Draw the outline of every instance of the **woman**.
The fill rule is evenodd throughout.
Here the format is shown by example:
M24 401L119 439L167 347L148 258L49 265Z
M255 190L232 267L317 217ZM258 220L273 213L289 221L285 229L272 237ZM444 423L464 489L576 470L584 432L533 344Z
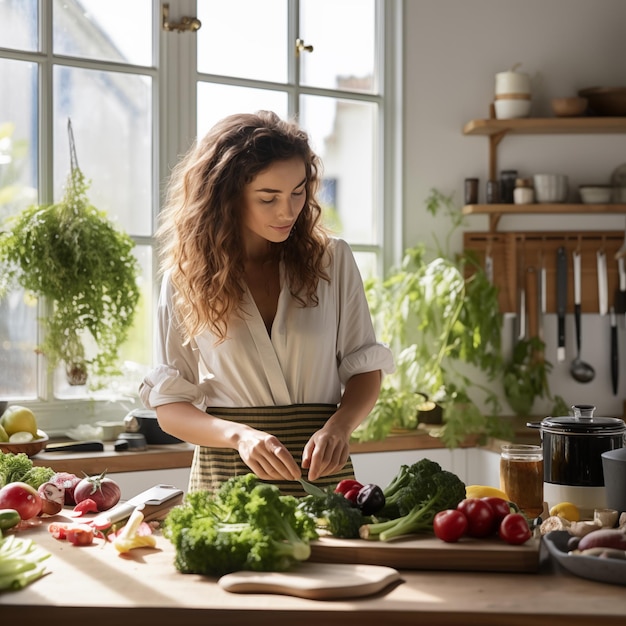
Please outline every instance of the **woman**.
M285 494L304 495L298 480L306 469L309 480L326 487L354 474L348 451L351 433L365 419L377 399L383 374L394 370L390 350L376 341L360 275L347 243L328 236L319 224L321 209L315 196L320 180L320 164L301 129L269 112L228 116L209 131L174 168L158 237L161 242L163 281L159 304L158 365L143 381L139 395L146 406L155 409L162 429L196 446L188 489L212 489L231 476L252 471L261 479L276 483Z

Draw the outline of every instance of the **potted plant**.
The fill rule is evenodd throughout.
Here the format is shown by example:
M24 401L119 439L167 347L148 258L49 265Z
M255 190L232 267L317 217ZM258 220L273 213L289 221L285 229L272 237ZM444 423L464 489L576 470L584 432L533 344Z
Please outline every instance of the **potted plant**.
M450 236L463 222L463 216L454 206L452 198L432 189L427 199L427 209L433 216L441 213L453 222L443 247L436 238L434 254L421 243L406 250L401 265L383 279L366 281L366 290L376 328L381 339L389 344L395 354L396 371L385 378L379 398L370 415L354 433L355 441L382 440L396 428L416 428L425 398L442 408L443 421L440 427L429 430L441 438L447 446L454 447L470 435L503 435L502 424L498 416L500 404L496 394L470 377L472 369L489 380L495 380L502 372L501 338L502 322L497 291L475 259L465 254L453 256L448 252ZM483 403L491 407L491 415L486 415L477 405L477 394L481 394Z
M0 295L15 285L48 302L49 314L41 320L46 333L38 348L46 357L51 370L64 361L69 384L85 384L88 374L109 375L117 372L118 351L132 324L139 297L137 260L133 254L134 243L128 235L116 229L104 214L91 205L87 196L88 182L78 166L71 127L68 123L70 142L71 167L63 197L58 203L46 205L32 205L15 216L6 218L0 236Z

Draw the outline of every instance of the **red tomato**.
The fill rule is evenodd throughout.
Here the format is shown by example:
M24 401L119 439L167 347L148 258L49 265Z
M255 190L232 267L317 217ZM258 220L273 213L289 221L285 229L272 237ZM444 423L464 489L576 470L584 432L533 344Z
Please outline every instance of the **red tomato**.
M67 530L70 526L70 524L63 523L59 523L55 522L49 524L48 529L49 533L56 539L61 540L65 540L67 537Z
M463 512L467 518L468 522L467 534L472 537L479 538L488 536L494 533L497 528L495 514L493 510L489 504L478 498L469 498L460 502L457 509Z
M443 541L451 543L456 542L465 534L468 526L468 522L467 518L463 512L457 509L449 509L438 512L435 516L433 522L433 529L436 536Z
M481 498L481 500L489 504L493 510L495 515L497 525L499 526L500 522L508 515L511 513L511 510L508 502L502 498L490 496Z
M77 524L66 529L66 537L69 542L76 546L84 546L93 544L94 534L93 529L89 526L85 524Z
M521 513L511 513L504 518L500 524L499 529L499 536L505 541L510 544L519 545L524 543L531 538L532 534L526 519Z
M357 497L361 489L361 487L356 486L343 493L343 494L346 499L351 503L355 505L356 505L357 501Z
M38 516L42 508L41 495L31 486L22 482L13 482L7 484L0 489L0 509L13 509L18 512L22 520L27 520L32 518Z

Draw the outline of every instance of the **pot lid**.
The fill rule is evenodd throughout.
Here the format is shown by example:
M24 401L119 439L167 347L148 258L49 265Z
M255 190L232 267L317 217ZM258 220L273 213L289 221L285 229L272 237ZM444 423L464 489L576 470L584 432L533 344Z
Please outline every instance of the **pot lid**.
M542 420L541 425L542 429L549 429L553 432L561 432L601 434L610 434L623 433L626 429L626 423L621 418L607 417L597 417L593 415L595 407L591 405L574 405L572 408L574 414L569 416L547 417Z

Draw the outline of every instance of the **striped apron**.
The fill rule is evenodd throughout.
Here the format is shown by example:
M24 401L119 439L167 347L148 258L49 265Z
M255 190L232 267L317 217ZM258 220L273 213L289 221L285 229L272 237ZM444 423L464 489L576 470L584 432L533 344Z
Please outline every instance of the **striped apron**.
M297 465L301 466L302 452L313 433L320 429L337 409L336 405L326 404L297 404L299 405L237 408L213 407L207 408L206 412L219 418L241 423L276 436L292 455ZM243 462L237 450L196 446L192 463L189 484L189 491L207 490L212 491L216 490L222 482L236 475L251 473L250 468ZM349 458L342 470L335 474L319 478L313 483L322 488L335 485L341 480L354 477L353 465ZM298 481L268 481L278 486L283 494L299 497L306 495Z

